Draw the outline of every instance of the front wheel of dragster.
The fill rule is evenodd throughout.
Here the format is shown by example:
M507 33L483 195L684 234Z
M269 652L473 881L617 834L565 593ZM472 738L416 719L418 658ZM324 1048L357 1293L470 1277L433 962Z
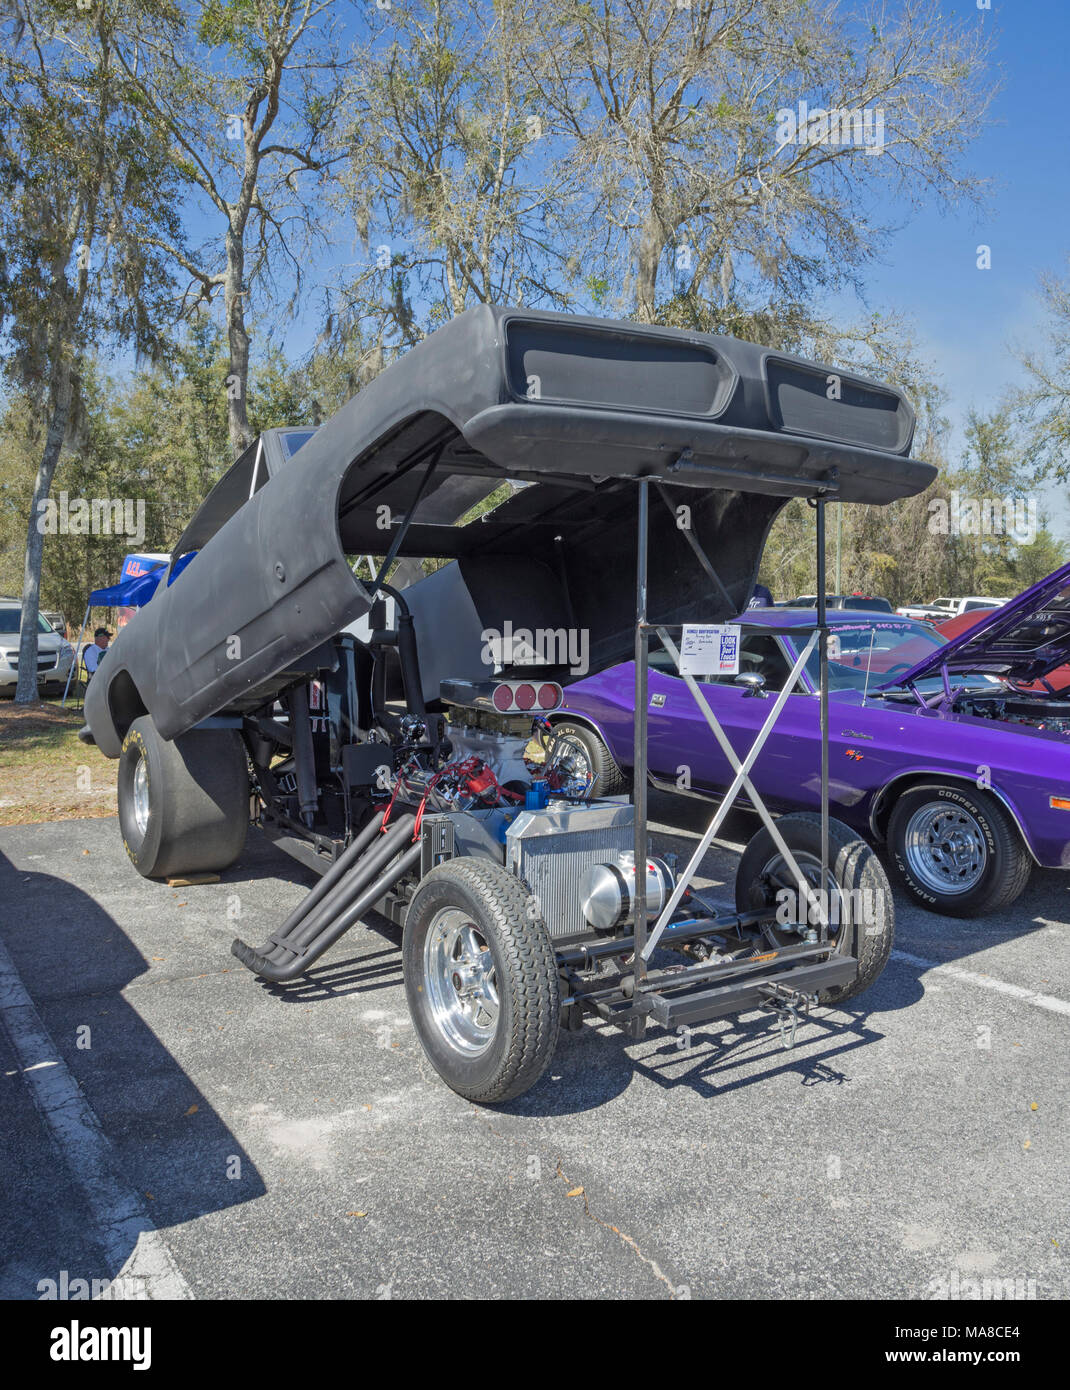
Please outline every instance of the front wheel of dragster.
M557 1042L560 1016L560 988L554 951L535 899L516 877L491 860L457 858L434 867L421 882L407 911L403 942L404 976L409 1007L419 1039L433 1066L452 1089L472 1101L491 1104L507 1101L532 1087L548 1066Z
M249 769L242 740L236 729L195 730L168 741L161 737L149 715L135 719L126 735L120 753L117 790L120 827L128 856L142 875L151 878L222 870L234 862L244 847L249 819Z
M819 900L829 916L829 934L836 954L855 955L859 969L854 981L820 992L821 1003L840 1003L866 990L880 975L888 961L894 938L894 901L888 878L872 848L843 823L830 817L828 873L824 896ZM737 912L764 906L778 907L778 924L770 929L778 945L797 943L802 937L779 923L804 922L809 911L810 923L817 928L819 920L813 910L804 908L796 880L768 830L763 826L746 846L737 871L735 893ZM776 826L812 889L819 889L821 879L821 816L813 813L796 813L779 818Z

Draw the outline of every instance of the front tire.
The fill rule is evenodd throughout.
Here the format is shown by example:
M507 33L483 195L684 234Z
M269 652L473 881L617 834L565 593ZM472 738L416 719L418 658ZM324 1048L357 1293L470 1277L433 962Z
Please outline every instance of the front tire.
M839 1004L869 988L881 974L889 958L894 940L894 901L888 878L872 848L843 823L830 817L828 875L824 905L829 914L835 954L855 955L859 967L854 981L822 991L818 996L821 1003ZM777 904L781 893L799 894L794 878L768 830L763 826L748 843L738 865L735 889L737 912ZM819 888L821 876L821 816L813 813L797 813L780 818L776 825L812 889ZM781 945L799 941L799 934L771 927L774 938ZM835 901L839 911L830 911Z
M935 783L908 788L897 799L888 824L888 847L898 875L912 897L929 910L965 919L993 912L1011 905L1024 891L1031 873L1031 858L1010 815L996 798L960 785Z
M489 860L459 858L442 863L424 876L406 915L403 943L404 978L410 1011L418 1037L433 1066L452 1089L469 1100L485 1104L502 1103L528 1090L542 1076L556 1048L560 1016L560 989L554 950L533 898L515 876Z
M118 804L120 827L128 856L143 877L160 878L226 869L243 850L249 821L249 779L245 748L236 729L194 730L172 741L161 738L150 716L135 719L123 741L118 770Z

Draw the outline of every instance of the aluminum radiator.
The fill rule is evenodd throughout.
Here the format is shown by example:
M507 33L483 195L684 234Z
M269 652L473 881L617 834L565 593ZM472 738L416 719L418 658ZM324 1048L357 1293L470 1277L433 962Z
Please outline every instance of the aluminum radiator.
M634 847L634 806L609 799L583 803L552 801L545 810L520 812L506 832L506 867L519 876L539 901L544 921L553 940L591 932L582 912L578 886L585 870Z

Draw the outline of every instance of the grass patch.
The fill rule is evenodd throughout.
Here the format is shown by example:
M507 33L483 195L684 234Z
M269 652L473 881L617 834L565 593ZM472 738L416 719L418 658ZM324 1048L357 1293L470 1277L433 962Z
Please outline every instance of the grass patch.
M57 700L17 706L12 700L0 700L0 826L115 814L115 768L94 747L83 745L76 735L85 721L81 712L62 708Z

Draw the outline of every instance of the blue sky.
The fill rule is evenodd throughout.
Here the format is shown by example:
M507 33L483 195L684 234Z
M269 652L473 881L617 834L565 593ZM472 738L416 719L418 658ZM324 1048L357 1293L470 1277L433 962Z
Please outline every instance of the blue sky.
M951 396L951 419L958 425L970 407L987 408L1009 383L1022 380L1012 349L1035 335L1044 319L1036 290L1044 272L1070 273L1070 131L1066 117L1067 53L1070 48L1070 0L992 0L993 10L979 11L975 0L944 0L944 10L996 32L996 57L1005 84L969 157L970 167L995 183L985 210L946 215L931 210L915 214L897 234L880 261L867 274L867 300L874 308L903 311L917 326L920 347L935 366ZM1050 508L1052 529L1070 539L1070 503L1065 485L1045 488L1041 504ZM992 269L976 269L976 248L981 243L991 246Z

